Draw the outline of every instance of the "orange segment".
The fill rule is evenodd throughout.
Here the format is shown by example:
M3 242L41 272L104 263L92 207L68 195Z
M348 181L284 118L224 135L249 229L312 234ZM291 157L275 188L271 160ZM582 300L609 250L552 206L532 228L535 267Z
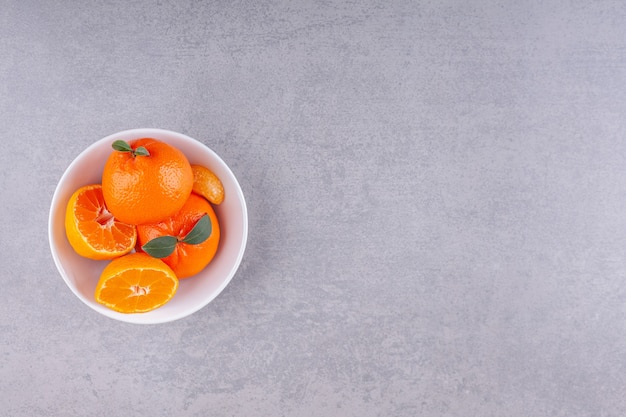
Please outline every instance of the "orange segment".
M224 200L224 189L221 180L209 169L200 165L192 165L193 177L193 186L192 190L196 193L206 198L211 203L218 205Z
M121 313L141 313L150 311L162 306L172 298L177 290L179 281L173 271L162 261L143 253L132 253L113 260L106 266L101 275L95 291L95 298L98 303Z
M81 187L71 197L66 208L65 227L67 238L71 245L78 254L89 259L99 260L112 259L130 252L134 247L137 237L136 227L117 221L107 209L104 200L101 186L96 184Z

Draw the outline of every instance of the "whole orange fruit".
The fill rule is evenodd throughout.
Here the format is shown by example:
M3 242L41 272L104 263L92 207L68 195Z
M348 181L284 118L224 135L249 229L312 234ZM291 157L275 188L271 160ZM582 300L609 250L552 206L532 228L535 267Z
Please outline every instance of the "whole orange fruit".
M143 138L129 142L117 141L113 144L114 150L106 161L102 178L103 195L108 209L118 221L135 225L160 221L174 214L184 205L192 191L193 183L193 174L190 163L182 152L173 146L153 138Z
M187 278L196 274L206 267L214 257L217 251L220 238L220 229L217 217L210 203L204 198L196 194L192 193L182 208L175 215L157 223L137 225L138 244L143 246L157 238L170 237L171 243L174 247L170 255L161 258L175 273L179 279ZM204 242L193 244L185 243L185 238L189 236L192 230L197 230L196 226L206 214L210 222L210 233Z

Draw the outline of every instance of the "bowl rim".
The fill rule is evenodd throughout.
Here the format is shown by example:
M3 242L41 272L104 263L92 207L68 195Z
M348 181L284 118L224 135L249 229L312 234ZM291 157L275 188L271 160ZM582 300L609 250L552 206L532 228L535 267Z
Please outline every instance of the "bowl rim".
M170 130L158 128L134 128L119 131L101 138L92 143L78 154L74 158L66 168L57 183L52 196L48 216L48 240L54 263L63 280L72 293L86 305L100 314L115 320L135 324L162 324L188 317L203 308L215 299L229 284L239 268L247 245L248 233L248 217L247 206L243 192L237 178L230 168L217 153L205 144L185 134ZM205 148L213 157L225 167L230 174L237 196L237 200L241 207L241 214L242 222L241 239L235 261L230 267L227 275L213 293L196 306L183 310L164 319L153 319L148 313L124 314L108 309L98 309L80 293L73 283L69 282L68 274L55 248L56 244L53 239L55 235L53 228L55 213L59 210L61 186L68 178L74 167L79 164L86 154L106 142L118 137L133 135L140 137L146 137L155 136L157 139L167 141L166 139L159 139L159 136L177 136L183 140L190 141Z

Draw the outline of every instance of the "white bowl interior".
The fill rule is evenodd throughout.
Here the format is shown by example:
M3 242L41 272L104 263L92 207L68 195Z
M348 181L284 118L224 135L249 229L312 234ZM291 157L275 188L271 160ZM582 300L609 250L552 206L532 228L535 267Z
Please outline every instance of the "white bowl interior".
M179 133L158 129L134 129L117 133L104 138L93 144L81 153L68 167L58 184L52 200L49 216L49 241L54 261L61 275L72 292L89 307L108 317L122 321L141 324L164 323L185 317L201 309L214 299L228 284L238 269L246 246L248 229L247 210L242 190L231 170L218 155L201 142ZM166 142L180 149L192 164L201 164L212 170L222 181L225 191L225 198L221 204L214 207L220 224L221 236L217 253L209 265L196 276L181 280L177 293L165 306L149 312L137 314L122 314L106 308L95 301L94 293L101 271L109 261L95 261L84 258L76 254L66 238L64 224L66 205L73 192L83 185L100 183L102 171L107 158L112 151L111 144L118 139L128 141L144 137L152 137Z

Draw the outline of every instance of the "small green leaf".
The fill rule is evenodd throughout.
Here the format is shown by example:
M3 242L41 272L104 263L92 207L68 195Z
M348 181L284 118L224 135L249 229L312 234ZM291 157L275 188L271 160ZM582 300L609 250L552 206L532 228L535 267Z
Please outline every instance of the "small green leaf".
M208 239L212 232L212 226L211 221L207 213L199 219L193 228L185 237L182 242L189 244L195 245L203 242Z
M134 152L134 156L149 156L150 154L148 150L144 147L142 146L140 146L136 148Z
M114 150L122 152L130 152L133 158L137 156L149 156L150 154L148 150L142 146L137 147L134 151L132 148L126 141L122 140L117 140L113 142L112 146Z
M115 140L112 145L113 149L118 151L125 152L132 152L132 148L131 147L126 141L120 140Z
M155 258L164 258L170 255L174 250L178 241L176 237L170 236L162 236L151 240L142 246L142 250L143 250L151 256Z

